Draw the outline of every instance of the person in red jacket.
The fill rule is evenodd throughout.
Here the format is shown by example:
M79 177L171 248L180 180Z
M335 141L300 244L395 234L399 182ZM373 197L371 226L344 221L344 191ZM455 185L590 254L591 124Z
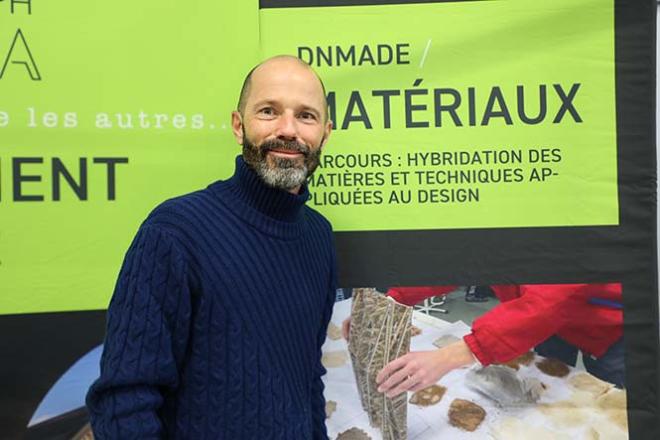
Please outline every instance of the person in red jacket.
M411 352L389 363L378 375L379 390L392 397L406 391L417 391L435 383L445 374L454 369L478 363L484 366L506 362L534 348L542 356L557 358L570 365L575 365L578 351L582 352L584 365L590 373L619 387L625 386L625 377L623 337L622 289L619 283L601 284L513 285L496 285L490 286L502 303L475 320L471 332L461 340L441 349L431 351ZM393 288L387 293L402 304L413 305L428 297L444 294L456 289L457 285L415 288ZM344 327L346 331L350 324L349 320Z

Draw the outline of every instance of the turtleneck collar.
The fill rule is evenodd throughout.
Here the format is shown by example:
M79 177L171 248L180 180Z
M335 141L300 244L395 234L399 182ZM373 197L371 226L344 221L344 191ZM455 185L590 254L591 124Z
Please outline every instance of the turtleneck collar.
M209 186L213 191L220 194L222 200L238 215L242 217L248 222L273 235L291 237L299 232L302 209L309 196L307 185L303 184L298 194L293 194L281 189L270 187L244 162L243 157L239 155L236 159L236 167L234 175L226 181L219 181Z

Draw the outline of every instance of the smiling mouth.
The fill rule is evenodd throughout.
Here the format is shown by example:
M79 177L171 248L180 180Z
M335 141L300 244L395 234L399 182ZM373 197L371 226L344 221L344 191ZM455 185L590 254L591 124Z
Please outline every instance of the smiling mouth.
M270 149L269 148L268 153L272 153L275 155L283 157L287 157L291 158L298 157L303 155L303 153L299 151L284 149Z

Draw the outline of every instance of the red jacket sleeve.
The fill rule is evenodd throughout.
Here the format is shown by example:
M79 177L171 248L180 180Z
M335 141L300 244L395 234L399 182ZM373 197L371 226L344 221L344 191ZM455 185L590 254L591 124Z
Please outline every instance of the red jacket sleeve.
M517 286L502 286L502 289L495 289L496 293L506 292L506 298L500 298L505 301L474 321L471 333L465 336L464 340L478 360L484 365L506 362L526 352L539 343L558 332L565 325L570 310L586 300L579 285L565 285L518 285L519 293L517 298L509 291Z
M419 303L428 298L445 294L455 290L459 287L455 285L449 285L447 286L438 286L416 287L396 287L388 289L387 296L391 297L401 304L412 306Z

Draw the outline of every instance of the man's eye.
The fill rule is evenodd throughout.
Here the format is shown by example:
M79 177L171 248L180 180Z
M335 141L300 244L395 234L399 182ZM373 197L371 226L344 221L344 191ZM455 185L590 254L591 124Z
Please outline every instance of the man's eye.
M267 115L269 116L274 114L274 110L270 107L266 107L259 110L259 113L262 114Z
M299 116L303 119L311 120L315 120L316 118L314 114L309 112L304 112Z

